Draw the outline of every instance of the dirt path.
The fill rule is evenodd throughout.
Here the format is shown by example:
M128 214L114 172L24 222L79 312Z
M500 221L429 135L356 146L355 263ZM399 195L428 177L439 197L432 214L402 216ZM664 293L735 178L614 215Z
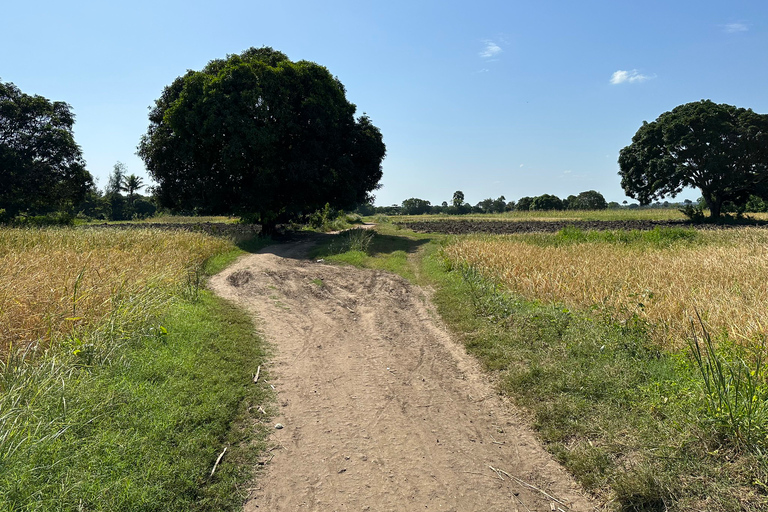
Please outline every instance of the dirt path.
M397 276L382 272L330 265L302 259L311 244L311 239L272 247L244 258L209 282L214 292L245 307L256 316L266 338L277 348L269 371L281 405L277 421L285 427L274 431L275 455L246 504L245 511L405 511L428 510L451 511L525 511L576 510L594 510L594 505L580 493L576 485L539 445L512 407L501 400L474 361L440 324L423 291Z

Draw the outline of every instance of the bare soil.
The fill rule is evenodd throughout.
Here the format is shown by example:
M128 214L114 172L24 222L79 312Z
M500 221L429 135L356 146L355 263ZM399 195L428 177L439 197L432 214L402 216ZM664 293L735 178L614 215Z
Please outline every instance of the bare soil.
M285 427L273 430L273 458L253 484L244 511L405 511L428 510L453 511L506 511L595 510L595 505L540 445L520 412L499 396L489 378L442 325L431 306L427 292L390 273L326 264L305 259L313 238L268 247L260 253L248 255L209 282L214 292L250 310L275 353L267 374L277 392L279 411L275 420Z

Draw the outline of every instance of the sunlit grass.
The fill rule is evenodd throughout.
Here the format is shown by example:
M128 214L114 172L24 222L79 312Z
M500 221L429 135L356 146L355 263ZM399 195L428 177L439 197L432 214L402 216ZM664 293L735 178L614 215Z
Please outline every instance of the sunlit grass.
M390 218L395 222L407 222L439 220L506 221L547 221L580 220L590 221L597 220L653 220L657 221L676 220L686 220L685 216L676 209L672 208L645 208L629 209L623 208L621 209L591 210L587 211L580 210L526 211L515 211L499 214L431 215L394 216Z
M264 347L247 315L202 289L205 277L243 253L228 240L198 233L152 229L0 229L0 435L0 510L88 510L101 511L240 510L244 496L244 482L250 478L266 430L257 426L270 402L266 371L259 386L252 385L252 369L264 364ZM224 447L230 448L212 478L211 467Z
M585 235L569 242L561 235L524 235L472 237L459 239L445 247L444 254L453 264L470 266L507 288L528 298L560 303L579 308L597 308L626 319L635 316L650 323L658 335L678 346L691 332L690 321L697 310L714 333L726 333L733 338L751 339L765 335L768 324L768 288L765 277L768 273L768 231L755 228L695 232L695 236L672 236L677 230L669 230L668 240L661 234L657 240L609 234L591 238ZM558 236L567 242L557 243Z
M196 286L203 262L211 256L235 248L230 241L202 234L181 231L92 229L84 230L59 228L41 229L7 229L0 229L0 353L33 345L47 346L51 340L77 330L88 329L103 323L108 316L119 310L147 311L133 306L143 297L155 300L168 296L168 287L178 287L179 283Z
M109 224L188 224L213 223L235 223L240 221L239 217L225 216L194 216L172 215L165 215L161 214L149 218L124 221L108 221ZM90 222L92 224L102 224L106 222L97 220Z

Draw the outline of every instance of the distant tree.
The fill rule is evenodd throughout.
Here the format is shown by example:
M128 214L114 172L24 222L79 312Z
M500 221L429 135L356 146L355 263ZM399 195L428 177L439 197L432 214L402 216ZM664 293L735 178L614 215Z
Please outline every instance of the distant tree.
M375 209L374 205L370 202L366 202L361 204L356 208L355 213L364 216L370 216L375 214Z
M533 198L530 208L532 210L563 210L563 203L561 199L554 195L545 194Z
M491 198L486 199L478 203L475 208L477 210L481 213L501 213L505 211L506 205L506 200L504 196L500 196L499 198L495 200Z
M592 190L588 191L582 192L576 196L568 196L567 209L574 210L600 210L608 208L608 204L603 195L596 191Z
M118 194L123 190L123 182L127 172L127 167L121 162L119 161L114 164L113 169L109 176L107 185L105 187L105 195Z
M123 176L120 185L120 190L124 191L128 193L128 201L130 205L133 205L134 200L134 196L136 191L144 187L142 178L133 174L127 176Z
M464 204L465 198L464 193L461 191L456 191L453 195L452 202L452 206L457 209L461 208Z
M441 205L443 209L448 208L448 203L445 201L443 201Z
M403 201L401 209L402 214L407 215L419 215L429 213L431 209L431 205L430 201L425 200L416 198L411 198Z
M379 187L385 148L380 131L365 114L355 119L356 106L347 100L343 84L324 67L309 61L292 62L284 53L266 48L249 48L240 54L209 62L202 71L189 71L165 88L149 115L150 125L138 148L138 155L143 159L152 178L158 183L157 194L161 205L176 211L241 215L260 223L267 232L280 220L286 220L321 209L327 203L334 209L353 209L360 204L373 199L371 193Z
M526 211L530 210L533 202L533 197L526 196L519 199L516 206L516 211Z
M751 195L765 196L768 188L768 115L757 114L751 110L703 100L682 105L662 114L653 123L644 122L633 138L631 144L621 150L619 158L621 184L627 195L645 204L668 195L674 197L686 187L699 188L712 218L719 219L723 204L727 201L744 205Z
M86 170L80 147L75 143L73 132L75 117L69 105L63 102L52 102L41 96L31 96L24 93L12 83L0 83L0 210L5 210L5 215L11 218L22 212L36 214L59 210L70 210L83 201L93 185L93 179L90 173Z
M608 203L607 208L608 209L616 209L620 208L621 205L618 202L612 201Z
M134 215L138 218L144 219L155 215L157 208L151 201L146 198L140 196L136 198L132 204L131 203L132 216Z

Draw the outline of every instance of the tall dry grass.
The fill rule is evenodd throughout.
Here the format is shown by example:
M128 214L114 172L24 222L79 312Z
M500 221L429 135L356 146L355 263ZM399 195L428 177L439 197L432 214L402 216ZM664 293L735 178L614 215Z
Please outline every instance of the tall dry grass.
M57 337L103 325L105 319L119 311L121 315L146 314L145 304L138 307L144 298L169 297L167 288L198 277L202 263L210 256L233 246L229 241L198 233L165 231L149 229L123 231L106 228L83 230L67 228L35 229L20 229L2 228L0 232L0 353L28 347L44 347Z
M751 338L765 336L768 322L768 231L754 227L734 230L703 231L696 234L696 243L682 242L663 247L645 243L616 243L608 240L556 245L541 244L541 237L512 236L459 239L445 247L444 254L453 264L470 265L505 287L528 298L563 303L571 307L586 308L595 307L627 319L635 315L649 322L664 341L679 345L690 333L690 320L697 310L713 331L725 333L734 338Z

